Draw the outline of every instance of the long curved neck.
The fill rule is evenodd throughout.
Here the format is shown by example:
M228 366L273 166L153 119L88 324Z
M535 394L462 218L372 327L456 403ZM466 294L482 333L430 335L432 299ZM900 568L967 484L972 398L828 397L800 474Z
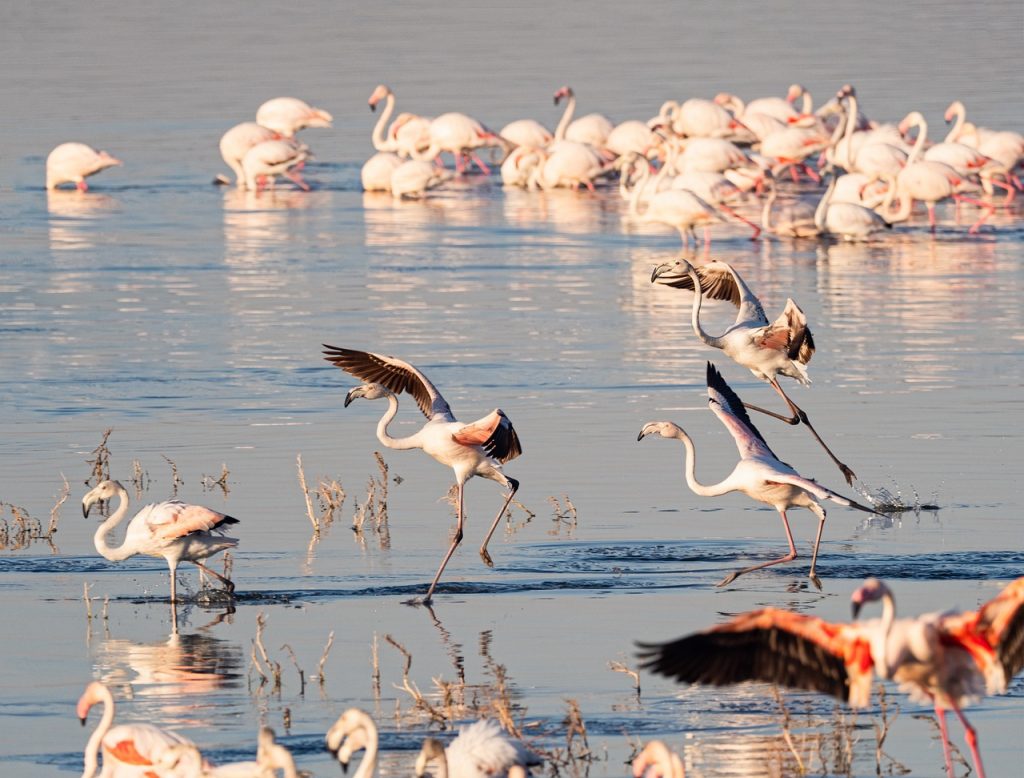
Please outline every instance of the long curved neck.
M642 211L640 210L641 196L647 185L650 174L649 167L642 159L640 162L641 171L640 176L635 183L630 200L630 212L636 216L642 216L647 210L646 205Z
M918 129L918 134L911 152L906 161L904 167L908 167L914 164L921 154L927 135L927 123L922 116L917 116L915 124Z
M773 185L762 209L762 229L767 232L772 232L771 217L772 209L777 196L776 188Z
M883 678L891 678L895 668L890 668L889 647L889 638L895 619L895 602L890 592L885 591L882 596L883 610L881 621L881 630L883 650L878 660L883 666L876 669Z
M84 770L81 778L92 778L96 771L98 762L98 751L102 740L111 727L114 717L114 701L110 691L105 689L101 700L104 706L104 711L99 723L87 742L84 752Z
M821 231L825 231L826 216L830 200L836 185L837 178L833 178L817 206L815 211L814 220L815 226Z
M694 269L690 268L689 275L694 285L694 298L691 313L691 321L692 327L695 333L700 340L707 345L716 348L722 348L721 340L704 331L700 323L699 317L703 296L699 277Z
M804 115L809 115L813 114L813 99L809 91L808 92L805 88L802 93L802 100L801 113Z
M856 97L852 94L847 97L847 110L845 132L843 139L843 143L845 150L845 164L842 166L848 169L853 165L852 138L856 127L858 116L858 107Z
M396 394L388 392L387 398L389 403L388 408L378 423L376 432L378 440L387 448L399 450L405 450L419 447L414 436L405 438L392 438L387 431L387 427L394 418L398 410L398 400Z
M965 108L962 103L956 102L952 108L955 113L956 119L953 126L947 134L944 140L946 142L956 142L962 130L965 120Z
M376 726L371 723L366 727L367 737L367 741L365 748L364 755L357 770L352 778L370 778L374 775L376 768L378 745L378 737Z
M385 109L380 116L374 128L372 135L372 142L376 151L394 151L392 144L389 144L386 135L386 126L393 112L395 105L395 98L393 94L389 92L387 96Z
M573 117L576 103L575 95L570 92L568 96L568 100L563 114L555 131L554 140L564 140L567 129Z
M113 530L127 515L129 504L129 498L126 490L120 488L117 493L120 501L118 509L105 521L99 526L94 536L94 544L97 551L106 559L112 561L121 561L134 555L135 551L123 550L125 546L117 547L111 547L107 541L107 537Z
M694 445L691 439L683 430L679 429L673 435L682 442L685 448L686 461L685 466L685 477L688 487L696 494L700 496L717 496L727 493L730 489L723 489L721 484L705 485L697 481L695 473L696 461L696 454Z

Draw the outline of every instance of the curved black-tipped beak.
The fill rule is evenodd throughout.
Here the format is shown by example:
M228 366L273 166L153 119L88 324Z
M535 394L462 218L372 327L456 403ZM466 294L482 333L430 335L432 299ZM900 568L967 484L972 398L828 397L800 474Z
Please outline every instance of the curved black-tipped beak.
M638 442L642 440L645 436L645 435L642 429L641 432L638 434L637 439Z
M652 272L650 280L653 283L671 266L667 263L662 263L662 264L655 266Z
M86 725L86 717L80 717L80 722L83 727Z
M851 609L852 617L855 621L858 618L860 610L861 610L863 603L859 601L851 601Z
M376 108L376 103L369 103L369 107L371 111L371 112L375 112Z
M87 504L83 503L82 508L83 517L88 518L91 508L91 504ZM84 719L83 722L84 724Z

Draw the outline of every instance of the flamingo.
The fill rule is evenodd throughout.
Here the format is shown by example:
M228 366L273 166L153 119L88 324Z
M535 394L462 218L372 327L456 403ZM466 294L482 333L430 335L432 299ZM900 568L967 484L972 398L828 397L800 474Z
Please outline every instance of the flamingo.
M810 94L801 84L793 84L788 87L786 99L774 96L758 98L746 104L737 96L729 93L719 93L715 98L715 102L731 110L735 116L746 125L749 116L759 114L768 116L786 124L792 124L804 116L812 115L814 105ZM794 107L794 102L803 97L802 110L798 112Z
M417 778L422 778L431 762L436 763L437 768L433 778L501 778L508 775L514 766L523 768L540 763L540 759L526 748L520 740L511 737L495 719L481 719L469 725L460 727L458 736L446 747L439 740L432 738L425 739L417 758L414 771Z
M111 156L105 151L97 151L83 143L70 142L60 144L51 151L46 160L46 190L53 190L63 183L74 183L80 191L88 191L88 186L84 178L100 172L109 167L123 165L121 161Z
M546 161L549 155L543 149L526 146L517 146L506 158L500 167L500 173L503 184L511 186L527 187L530 183L531 178L535 169Z
M944 117L947 123L955 118L955 124L944 139L948 142L957 141L974 148L986 156L995 160L1008 171L1012 172L1024 155L1024 135L1015 131L999 131L977 126L971 123L965 123L965 108L961 101L953 101L948 108ZM1018 181L1018 188L1022 188Z
M551 189L561 187L570 187L577 190L581 184L591 191L595 191L594 182L599 177L608 173L611 168L605 164L601 156L589 145L573 141L562 140L558 142L538 159L527 179L527 184L531 188Z
M436 160L443 151L453 154L457 173L461 173L464 169L463 157L469 157L485 175L489 175L490 170L473 150L485 146L501 142L500 138L478 121L462 113L451 112L440 115L431 122L429 129L430 144L426 150L413 152L412 157L419 160Z
M747 167L751 166L751 160L741 149L730 141L720 138L709 138L701 137L687 140L681 154L676 158L675 167L679 174L694 171L721 172L733 168Z
M679 135L691 137L721 138L729 135L742 126L739 121L722 106L713 101L702 98L690 98L673 110L671 128Z
M808 157L817 154L827 147L829 139L820 133L817 129L788 126L762 139L759 153L773 161L773 174L777 175L788 166L791 170L795 179L797 169L802 170L807 176L816 182L820 182L820 176L807 165L805 161Z
M705 485L698 482L695 476L695 447L687 433L672 422L661 421L645 423L636 440L656 433L666 438L678 439L684 444L686 452L686 482L690 489L699 496L717 496L736 491L742 492L752 499L772 506L778 511L785 529L789 546L789 553L777 559L743 568L726 576L717 586L726 586L740 575L795 559L797 554L787 516L787 510L794 507L805 507L816 515L819 521L808 577L817 588L822 588L815 570L826 514L819 501L824 499L873 514L877 512L801 476L791 467L778 459L749 419L743 403L723 379L715 367L709 362L707 368L707 383L710 408L731 433L740 453L740 461L729 476L718 484Z
M242 160L242 168L245 175L246 188L257 192L265 188L268 178L272 184L277 175L283 175L291 180L304 191L308 191L309 187L299 173L309 155L306 147L287 140L270 140L257 144L248 150Z
M775 210L774 206L777 196L777 189L773 182L763 206L761 220L761 228L766 231L783 237L804 238L815 237L819 235L820 231L814 220L814 214L815 208L803 200L795 200Z
M664 644L640 644L643 667L685 683L727 685L752 679L831 695L857 709L869 705L872 674L895 681L915 699L932 703L941 728L947 775L953 777L945 712L952 709L963 724L978 776L985 776L975 730L967 721L960 709L986 694L1005 694L1009 680L1024 667L1024 576L1015 580L976 611L925 614L916 618L897 619L892 593L880 580L868 579L851 597L854 619L865 603L882 600L883 617L864 622L836 623L782 609L768 608L741 614L726 623Z
M833 202L832 197L837 185L837 180L834 174L815 211L814 221L820 232L836 235L847 241L868 241L875 233L892 228L892 219L885 218L870 208L851 202ZM890 187L883 209L891 202L896 187Z
M748 369L759 379L768 382L787 404L792 416L786 417L756 406L745 404L746 408L764 413L792 425L803 423L839 468L850 486L856 477L853 471L839 460L824 443L810 423L806 413L791 400L778 383L778 375L793 378L806 387L811 383L806 367L815 351L815 344L804 313L791 299L787 299L784 310L774 323L769 323L761 303L733 267L723 261L713 261L696 268L684 259L656 266L652 274L651 281L678 288L693 290L692 327L698 338L707 345L721 350L739 365ZM738 308L735 322L721 336L715 337L704 331L698 318L704 295L720 300L728 300Z
M229 525L240 523L237 519L201 506L187 504L177 500L149 504L140 509L128 525L124 542L118 547L108 546L107 537L127 516L129 501L127 490L117 481L105 480L88 492L82 499L83 516L88 517L92 504L118 497L120 501L118 509L100 525L94 536L95 549L107 560L118 562L139 554L155 557L162 557L167 561L170 575L170 601L176 603L176 568L181 561L190 561L205 572L223 582L229 594L234 592L234 585L230 580L208 568L199 561L237 545L239 540L218 534Z
M636 120L628 120L615 126L605 140L604 147L620 157L635 153L647 156L652 153L654 149L660 145L663 138L643 122Z
M320 128L332 128L333 116L325 110L313 107L300 99L289 97L279 97L264 102L256 112L256 123L278 132L285 138L293 138L296 132L307 127Z
M377 152L365 162L360 171L361 184L364 191L391 191L393 172L403 164L402 158L397 154L390 152Z
M430 162L419 160L408 160L401 163L393 169L390 179L390 190L394 199L413 198L420 198L425 196L427 191L437 187L452 178L452 172L439 168Z
M598 149L605 147L607 139L614 129L614 124L604 115L597 113L590 113L573 121L576 103L575 95L571 87L563 86L554 93L554 102L557 106L562 98L567 98L566 107L554 134L554 141L566 140L586 144Z
M236 184L240 187L245 187L245 175L242 166L242 161L246 153L254 146L269 140L280 140L282 136L279 132L254 122L243 122L236 125L224 133L219 142L219 149L223 159L236 175Z
M298 774L292 755L287 749L276 742L274 730L265 726L260 729L258 738L257 759L253 761L236 762L212 766L205 761L199 749L191 744L179 744L168 747L157 761L157 774L162 778L264 778L277 775L277 770L283 770L285 778L297 778Z
M847 104L845 131L839 147L838 163L850 172L860 172L875 176L889 174L896 175L908 161L908 155L900 146L902 142L902 131L894 137L885 136L878 129L865 133L860 133L859 143L855 146L854 139L858 113L856 91L851 85L844 85L837 94L837 99L846 100Z
M651 740L634 759L631 766L633 778L685 778L685 771L681 758L662 741L658 740Z
M422 602L429 605L441 574L463 537L463 496L465 483L475 475L495 481L507 488L508 492L483 541L478 553L487 565L493 564L486 546L519 486L519 481L503 474L501 466L522 454L519 439L508 417L499 409L468 425L458 422L444 399L427 377L411 364L394 357L342 348L324 344L325 359L350 374L366 382L348 392L345 401L346 408L355 398L388 399L388 409L377 425L377 438L385 447L398 450L421 449L440 463L453 468L457 489L457 524L454 538ZM397 393L410 393L428 421L420 431L406 438L391 438L386 428L398 412Z
M78 701L76 710L81 723L85 725L89 711L97 702L104 705L103 716L88 741L84 751L84 770L81 778L92 778L96 773L98 762L98 752L102 750L103 760L101 778L137 778L143 774L155 775L146 769L158 764L164 752L169 748L177 746L193 746L191 742L176 733L165 731L146 723L112 726L115 713L115 701L108 687L96 680L88 685Z
M378 120L371 135L371 140L375 149L379 152L393 152L404 158L411 157L413 152L426 149L430 145L429 130L431 119L409 113L403 113L396 117L389 130L385 129L395 107L395 95L388 86L382 84L377 86L367 102L373 112L381 100L386 99L385 108Z
M535 119L519 119L506 124L498 133L500 137L517 147L534 148L542 148L551 143L554 138L553 132Z
M339 762L345 772L353 754L361 750L366 751L353 778L371 778L376 770L378 747L378 731L375 723L370 715L362 709L353 707L344 711L326 733L325 740L327 748Z

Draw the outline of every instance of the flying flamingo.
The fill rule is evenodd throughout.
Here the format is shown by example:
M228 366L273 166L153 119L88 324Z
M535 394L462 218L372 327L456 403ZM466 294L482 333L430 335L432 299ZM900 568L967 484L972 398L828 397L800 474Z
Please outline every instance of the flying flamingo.
M246 153L254 146L265 141L282 139L281 133L253 122L243 122L236 125L224 133L219 143L219 149L225 162L236 175L236 184L240 187L245 187L245 175L242 166L242 161Z
M109 561L120 561L139 554L155 557L162 557L167 561L170 575L170 601L176 602L176 568L181 561L190 561L202 570L223 582L229 593L233 593L234 585L230 580L208 568L199 561L237 545L239 540L218 534L229 525L237 524L238 520L205 507L187 504L176 500L151 504L141 508L128 525L124 542L118 547L108 546L107 537L127 516L129 505L128 493L118 481L105 480L88 492L82 499L83 516L88 517L92 504L118 497L120 501L118 509L100 525L94 536L94 544L98 552Z
M684 259L658 265L652 273L651 282L695 291L691 316L694 333L706 345L720 349L739 365L748 369L759 379L768 382L785 401L792 416L787 417L750 404L744 406L794 425L803 423L842 472L848 484L852 485L856 474L833 454L811 425L806 413L789 398L778 382L778 375L790 377L806 386L811 384L806 368L816 348L804 313L791 299L787 299L784 310L775 322L770 323L760 302L733 267L723 261L713 261L696 268ZM705 294L712 299L729 301L738 308L735 322L721 336L715 337L703 330L698 317Z
M96 773L98 762L98 752L102 749L103 760L102 777L107 778L135 778L147 774L155 776L155 772L146 772L146 768L159 764L162 755L168 748L185 745L192 746L191 742L176 733L167 732L147 723L112 726L115 713L115 702L110 690L102 683L95 681L89 684L78 701L76 710L81 723L85 725L89 711L96 703L103 703L104 709L100 722L90 737L84 751L84 770L81 778L92 778Z
M286 748L277 743L273 729L265 726L260 729L258 738L257 757L255 761L236 762L213 766L208 764L196 745L183 743L168 747L161 755L156 764L156 773L162 778L264 778L271 775L276 776L279 769L283 771L285 778L297 778L298 774L292 755Z
M976 611L925 614L916 618L896 619L894 600L888 588L876 579L869 579L851 596L854 618L865 603L883 600L883 617L864 622L834 623L786 610L770 608L744 613L721 625L663 644L640 644L645 668L685 683L728 685L752 679L831 695L857 709L869 705L873 671L880 678L895 680L913 699L933 703L942 732L947 774L953 776L945 714L952 709L963 725L978 775L985 778L975 731L960 709L986 694L1005 694L1009 680L1024 667L1024 577L1016 579Z
M355 398L388 399L388 409L377 425L377 438L385 446L395 450L421 449L440 463L453 468L457 489L457 524L454 538L422 602L428 604L444 569L463 537L463 495L465 483L474 476L481 476L505 486L508 492L478 551L486 564L493 564L486 546L519 486L519 481L503 474L501 466L522 453L518 437L508 417L499 408L472 424L458 422L444 399L425 375L409 363L394 357L342 348L324 344L325 359L350 374L366 382L348 392L345 401L346 408ZM410 393L428 421L420 431L406 438L391 438L386 428L398 412L397 393Z
M267 101L260 106L256 115L256 123L276 131L286 138L292 138L297 131L307 127L320 128L331 128L333 119L332 115L326 111L311 106L300 99L289 97L279 97Z
M461 728L458 735L446 748L440 740L433 738L425 738L415 764L414 772L417 778L422 778L431 762L437 765L433 778L501 778L508 775L514 766L524 767L540 764L540 759L532 753L518 739L511 737L495 719L482 719Z
M805 507L816 515L819 521L810 567L809 578L820 590L821 584L815 570L826 514L818 500L828 499L841 505L872 513L876 511L846 498L797 473L793 468L778 459L749 419L743 403L723 379L715 367L709 362L707 367L708 405L733 436L740 454L740 461L729 476L718 484L705 485L698 482L695 475L695 447L687 433L672 422L648 422L641 430L637 439L656 433L666 438L678 439L684 444L686 452L686 482L690 489L699 496L716 496L738 491L757 501L770 505L778 511L785 529L789 546L789 553L777 559L740 569L726 576L717 586L726 586L739 576L752 571L794 560L797 555L786 512L792 507Z
M58 145L48 155L46 163L46 188L50 190L55 189L62 183L74 183L80 191L88 191L88 186L84 178L100 172L108 167L122 165L121 161L111 156L105 151L96 151L84 143L71 142Z
M685 770L681 759L675 752L671 751L663 741L657 740L651 740L634 759L631 766L633 778L685 778Z
M242 160L242 168L245 175L246 188L257 192L268 186L267 181L272 185L277 175L283 175L291 180L304 191L308 191L309 187L299 173L309 155L306 147L287 140L270 140L257 144L248 150Z

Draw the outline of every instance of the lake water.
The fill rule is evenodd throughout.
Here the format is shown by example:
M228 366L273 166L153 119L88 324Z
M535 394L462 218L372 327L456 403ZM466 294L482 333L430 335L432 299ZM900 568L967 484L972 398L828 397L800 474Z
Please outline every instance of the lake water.
M870 115L891 121L920 109L941 135L944 106L959 97L976 123L1006 129L1024 127L1017 72L1002 53L1020 49L1020 3L861 3L847 8L701 3L376 6L319 2L296 9L234 1L179 9L109 3L12 5L0 30L4 151L0 158L0 451L0 500L10 533L0 559L0 721L4 775L73 775L88 735L75 720L74 701L93 677L113 685L122 721L147 721L183 732L219 762L252 754L258 725L271 724L305 770L335 775L321 735L346 706L374 711L382 729L383 773L408 775L420 738L435 729L402 686L403 659L386 634L413 654L408 680L437 704L435 680L456 684L457 714L506 704L538 747L565 750L567 699L577 700L592 751L559 771L620 776L635 743L660 736L683 755L691 775L790 775L797 770L770 687L684 688L644 673L641 694L609 661L635 667L634 640L665 640L767 604L844 621L851 591L869 574L889 580L902 613L978 605L1024 571L1017 479L1021 460L1024 224L1019 200L971 237L948 206L933 237L923 213L868 246L747 239L747 230L716 227L711 256L734 263L774 317L790 296L806 311L817 342L810 389L785 385L869 493L898 492L906 502L941 506L877 521L835 505L829 512L819 565L824 591L806 586L813 519L803 510L790 516L802 558L716 589L726 571L780 554L786 545L777 515L739 496L699 499L682 482L683 447L665 440L634 440L645 421L672 418L695 437L702 480L722 479L737 456L723 426L706 410L704 363L711 358L745 400L776 407L771 390L693 338L688 294L649 284L651 267L678 254L678 236L633 223L616 193L503 191L496 179L465 178L422 202L399 203L359 192L359 167L370 153L367 96L380 81L396 90L399 110L470 112L494 127L527 115L555 125L551 94L565 82L575 87L581 113L599 109L618 120L653 116L663 100L730 90L750 99L801 81L820 101L851 81ZM514 421L525 451L506 471L523 483L510 519L491 542L494 569L484 568L475 549L501 498L495 484L474 480L467 488L467 537L442 579L432 612L402 604L425 590L449 541L451 473L417 452L389 452L388 533L349 529L377 468L379 402L341 406L354 380L321 360L322 342L398 355L423 368L466 422L500 406ZM107 563L91 545L97 521L78 516L93 452L109 428L110 473L129 485L136 460L143 473L135 504L177 496L237 516L236 606L184 605L173 635L164 560ZM334 113L336 127L302 134L315 151L309 194L285 187L258 197L212 187L220 133L281 93L299 96ZM878 706L855 717L820 696L784 693L795 748L812 773L875 775ZM920 776L943 773L938 731L928 711L890 693L883 771L898 763ZM1024 679L971 710L991 777L1020 772ZM43 160L64 140L83 140L126 161L92 180L90 193L43 191ZM803 473L853 495L805 430L757 419L772 447ZM296 475L299 454L309 483L334 477L348 494L332 525L314 540ZM71 487L53 541L19 546L11 503L46 525L65 475ZM266 652L283 667L280 690L261 684L250 659L260 613ZM422 421L406 396L391 433L408 435ZM732 310L708 305L706 328L724 329ZM335 632L321 684L313 677L330 632ZM371 676L374 639L381 669L379 692ZM195 592L196 572L186 564L180 584ZM966 755L961 728L951 723L954 744ZM87 619L82 587L90 586L93 619ZM210 484L227 468L227 491Z

